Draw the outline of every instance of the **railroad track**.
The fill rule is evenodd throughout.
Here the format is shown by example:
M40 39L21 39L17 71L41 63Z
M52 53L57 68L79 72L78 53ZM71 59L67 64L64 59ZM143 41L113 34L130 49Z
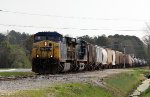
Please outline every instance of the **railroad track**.
M28 75L24 76L7 76L9 77L4 76L0 76L0 81L8 81L17 80L32 79L43 79L41 78L45 79L49 79L64 78L79 77L79 78L82 77L80 78L84 77L85 78L93 75L93 76L97 75L96 76L100 75L100 76L104 74L105 76L105 72L111 74L111 72L115 73L114 72L126 71L128 69L106 69L104 70L91 71L87 71L75 72L69 72L58 74L53 75L51 74L44 75L36 74L31 75L27 76Z

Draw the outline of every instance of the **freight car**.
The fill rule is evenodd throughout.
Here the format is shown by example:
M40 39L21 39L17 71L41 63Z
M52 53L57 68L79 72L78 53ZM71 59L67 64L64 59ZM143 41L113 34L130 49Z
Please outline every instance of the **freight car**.
M118 51L114 52L117 53L115 55L116 61L115 59L116 68L119 68L120 63L121 65L121 59L120 61L121 55L120 53L122 53Z
M126 53L125 58L126 67L132 67L132 58L128 53L127 55Z
M102 66L103 66L107 65L108 55L107 51L105 50L107 49L101 48L102 56Z
M112 68L115 68L116 66L116 54L114 50L112 50Z
M123 68L124 64L128 67L137 66L141 66L146 64L146 62L147 61L136 58L132 58L129 54L124 54L121 52L113 50L109 48L103 48L99 46L94 45L87 42L82 39L78 39L70 37L64 37L60 34L56 32L39 32L35 34L34 35L34 41L32 51L32 71L36 73L44 74L48 73L52 74L70 71L76 71L89 70L93 70L103 68Z
M111 68L112 67L113 57L113 53L111 49L110 48L106 48L107 54L107 63L106 68Z

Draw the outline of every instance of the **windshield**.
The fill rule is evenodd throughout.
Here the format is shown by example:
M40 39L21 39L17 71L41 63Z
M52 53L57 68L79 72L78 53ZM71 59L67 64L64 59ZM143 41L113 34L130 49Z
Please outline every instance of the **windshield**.
M46 36L35 36L34 41L35 42L46 40Z
M52 38L52 36L48 36L48 39L46 40L57 41L55 42L60 41L61 41L61 38L57 36L53 36Z
M44 40L49 40L57 42L62 40L61 39L61 38L57 36L35 36L34 41L35 42L43 41Z

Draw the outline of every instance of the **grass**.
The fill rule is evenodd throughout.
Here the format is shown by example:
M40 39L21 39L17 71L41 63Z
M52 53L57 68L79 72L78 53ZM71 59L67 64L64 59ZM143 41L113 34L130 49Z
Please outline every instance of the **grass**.
M150 97L150 87L140 96L141 97Z
M0 76L3 77L9 77L13 76L17 77L22 76L29 76L35 74L32 72L0 72Z
M78 83L74 84L67 84L63 86L59 87L60 86L54 88L57 90L57 97L113 97L113 95L109 92L97 86L93 86L89 84L81 84Z
M140 96L141 97L150 97L150 87ZM149 71L150 73L150 70L145 70L144 74L145 72L145 74L150 74Z
M68 83L70 84L66 84L56 85L52 87L44 88L46 89L33 90L29 90L21 91L12 95L6 97L116 97L114 96L113 95L113 94L106 90L97 86L94 86L90 84L80 83Z
M140 73L143 74L150 74L150 69L148 68L149 69L143 68L136 68L132 69L135 70L135 71Z
M125 73L117 74L112 76L105 79L106 84L110 92L111 90L114 94L115 95L118 97L125 97L129 95L129 92L130 94L133 90L134 89L142 82L142 80L146 79L144 78L144 74L150 73L150 70L140 69L133 69L133 71Z

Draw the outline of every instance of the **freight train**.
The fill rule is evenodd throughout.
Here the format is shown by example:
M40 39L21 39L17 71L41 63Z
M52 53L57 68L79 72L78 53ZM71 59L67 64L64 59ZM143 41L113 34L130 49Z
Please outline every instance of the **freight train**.
M32 51L32 71L36 73L43 74L54 74L63 72L72 71L93 70L104 68L123 68L124 66L126 67L141 66L146 64L147 62L143 59L135 58L130 56L132 55L128 54L123 54L122 52L113 50L109 48L105 48L95 45L91 44L84 40L75 38L67 37L62 37L64 36L56 32L39 32L35 34L34 35L34 41Z

